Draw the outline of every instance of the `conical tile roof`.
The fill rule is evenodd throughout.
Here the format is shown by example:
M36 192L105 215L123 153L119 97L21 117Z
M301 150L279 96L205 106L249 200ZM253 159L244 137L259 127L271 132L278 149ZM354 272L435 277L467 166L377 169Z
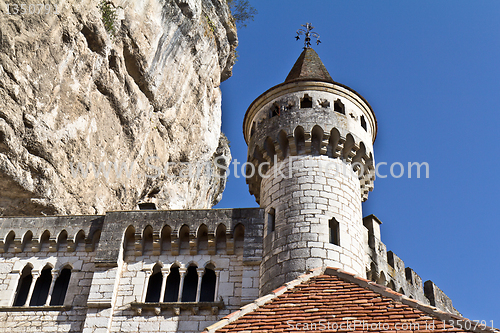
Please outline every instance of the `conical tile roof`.
M285 83L296 81L322 81L326 82L335 83L334 82L323 63L316 52L311 48L305 48L297 60L292 69L286 78Z

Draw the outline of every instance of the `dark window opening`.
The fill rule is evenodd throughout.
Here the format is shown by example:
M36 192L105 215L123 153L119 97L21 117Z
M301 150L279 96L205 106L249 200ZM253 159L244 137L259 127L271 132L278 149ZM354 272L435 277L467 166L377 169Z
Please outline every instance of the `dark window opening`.
M178 300L179 291L180 279L179 268L177 267L172 267L166 281L166 288L164 298L164 302L177 302Z
M203 225L199 228L198 232L197 249L197 253L200 254L207 254L208 252L208 231L207 226Z
M330 243L339 246L340 244L339 225L338 221L334 218L332 218L329 222L329 229Z
M406 267L405 270L405 275L406 279L409 283L413 284L414 282L412 278L412 269L408 267Z
M16 306L24 306L26 302L29 292L33 278L31 273L32 269L30 266L26 266L23 270L18 286L15 300L13 305Z
M272 208L271 208L268 213L268 234L275 231L275 210Z
M50 303L51 306L56 306L63 305L64 301L68 288L71 275L71 269L65 267L60 273L55 282Z
M234 242L235 254L243 254L244 252L244 227L242 224L238 224L235 229L234 232Z
M280 114L280 108L278 104L276 103L274 103L271 108L269 114L269 118L270 118L281 115Z
M205 268L205 270L204 274L202 278L200 294L200 302L213 302L214 300L215 295L216 279L216 275L213 269Z
M155 302L159 302L160 300L161 288L163 280L162 271L161 273L161 268L159 265L155 265L153 269L153 273L150 277L148 283L147 291L145 301L147 303Z
M181 229L179 233L179 242L180 240L179 253L182 254L189 254L190 246L190 234L189 227L185 225L181 228Z
M182 295L182 302L195 302L196 300L197 291L198 285L198 280L197 267L195 266L192 266L188 267L187 273L184 279L184 283Z
M226 239L226 227L222 224L220 224L217 229L216 232L216 254L225 253L227 244Z
M363 115L362 114L360 118L361 124L361 126L365 129L363 130L367 131L367 126L366 121Z
M52 280L51 268L46 268L42 270L40 275L36 281L32 296L30 302L30 306L42 306L46 303L50 287Z
M343 114L345 114L345 108L344 104L339 100L341 99L337 99L334 103L334 111Z
M139 203L138 205L140 210L155 210L157 209L155 203L145 202L147 203Z
M251 128L251 132L250 134L252 137L255 132L256 128L256 124L254 121Z
M301 99L300 104L300 108L312 108L313 106L312 102L312 98L306 94L305 94L303 98Z

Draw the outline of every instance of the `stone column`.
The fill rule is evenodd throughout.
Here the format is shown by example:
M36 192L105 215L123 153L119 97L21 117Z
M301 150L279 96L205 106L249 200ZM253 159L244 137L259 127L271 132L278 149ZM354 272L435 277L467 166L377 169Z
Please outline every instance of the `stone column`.
M25 303L24 306L29 306L29 303L31 299L34 289L36 282L40 274L40 272L36 272L32 271L31 274L33 278L32 279L32 283L31 283L29 292Z
M160 295L160 300L158 301L163 302L164 300L166 287L166 283L168 276L170 272L170 268L165 268L167 269L162 269L161 274L162 272L162 283Z
M197 290L195 302L199 302L201 290L201 284L204 271L204 269L202 268L197 268L198 279Z
M52 275L52 279L48 294L46 301L45 306L49 306L51 300L54 287L56 279L57 279L59 273L57 270L53 269L52 269L51 273Z
M147 291L149 287L149 279L152 274L152 271L147 271L145 275L144 286L145 286L143 289L143 293L141 297L141 303L145 303L145 299L147 294Z
M216 277L215 287L214 296L214 302L217 302L218 293L219 283L219 276L221 269L216 269L214 270Z
M186 268L179 268L180 280L179 288L179 292L177 301L180 302L182 301L182 294L184 282L184 280L187 270Z

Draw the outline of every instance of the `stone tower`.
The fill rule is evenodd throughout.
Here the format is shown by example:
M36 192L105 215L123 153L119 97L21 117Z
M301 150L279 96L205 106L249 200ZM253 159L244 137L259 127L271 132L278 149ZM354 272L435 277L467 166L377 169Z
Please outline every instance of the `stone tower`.
M354 90L333 80L317 54L312 48L306 46L284 82L267 90L252 103L246 113L243 128L248 150L247 179L250 192L266 213L264 232L264 254L260 269L260 295L265 294L302 274L308 269L323 266L343 267L344 270L366 276L367 264L367 231L363 224L361 203L367 199L368 193L373 189L374 171L373 143L377 132L376 118L368 102Z

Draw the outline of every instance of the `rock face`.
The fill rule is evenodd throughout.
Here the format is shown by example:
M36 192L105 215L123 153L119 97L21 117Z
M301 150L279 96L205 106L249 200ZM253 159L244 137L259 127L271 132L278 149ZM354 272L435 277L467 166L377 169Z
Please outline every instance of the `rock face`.
M218 176L223 171L218 165L230 156L227 140L221 133L221 101L220 82L230 77L237 43L236 28L225 0L115 0L108 6L116 19L99 8L97 0L73 0L62 2L56 13L15 15L11 4L9 16L6 1L0 0L0 215L101 214L106 211L136 209L139 203L154 203L158 209L209 208L219 201L226 182ZM104 26L111 22L115 36ZM37 1L24 1L33 4Z

